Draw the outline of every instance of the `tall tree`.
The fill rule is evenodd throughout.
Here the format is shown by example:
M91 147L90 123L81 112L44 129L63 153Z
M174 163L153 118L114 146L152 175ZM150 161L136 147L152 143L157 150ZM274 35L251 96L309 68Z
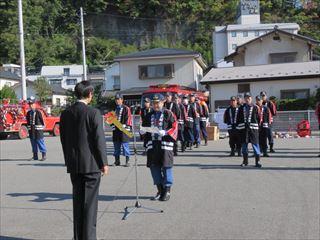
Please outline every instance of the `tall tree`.
M34 82L34 89L36 93L36 95L39 99L41 102L46 103L46 102L50 97L52 95L52 91L51 87L47 81L44 77L38 77Z

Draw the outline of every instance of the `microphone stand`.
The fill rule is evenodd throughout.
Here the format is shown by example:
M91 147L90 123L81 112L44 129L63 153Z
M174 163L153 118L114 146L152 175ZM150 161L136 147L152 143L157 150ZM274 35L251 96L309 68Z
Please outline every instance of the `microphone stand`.
M143 206L140 202L139 196L138 185L138 170L137 153L136 138L135 131L135 127L134 116L136 111L134 110L132 121L132 127L134 143L134 157L135 161L134 165L135 171L135 175L136 193L136 201L134 205L132 206L126 206L124 210L125 210L124 216L123 216L122 220L127 220L130 215L136 211L136 210L141 209L147 210L156 213L163 213L163 210L160 210L147 207Z

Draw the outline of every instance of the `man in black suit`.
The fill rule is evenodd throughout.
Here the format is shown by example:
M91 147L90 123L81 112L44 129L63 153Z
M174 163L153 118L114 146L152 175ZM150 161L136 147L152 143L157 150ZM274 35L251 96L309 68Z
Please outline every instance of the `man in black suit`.
M78 101L74 104L62 112L60 120L60 135L67 171L70 175L73 188L73 210L74 240L88 240L96 239L96 229L99 185L100 186L101 173L106 175L108 171L105 137L103 127L102 116L98 110L87 105L91 102L93 95L93 88L89 81L82 81L75 86L75 93Z

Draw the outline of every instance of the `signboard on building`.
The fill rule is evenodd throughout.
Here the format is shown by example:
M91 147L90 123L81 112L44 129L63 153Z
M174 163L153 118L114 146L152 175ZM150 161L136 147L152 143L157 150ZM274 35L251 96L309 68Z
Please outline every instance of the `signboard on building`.
M241 15L256 15L260 14L259 0L241 0L239 5L238 8L238 18Z

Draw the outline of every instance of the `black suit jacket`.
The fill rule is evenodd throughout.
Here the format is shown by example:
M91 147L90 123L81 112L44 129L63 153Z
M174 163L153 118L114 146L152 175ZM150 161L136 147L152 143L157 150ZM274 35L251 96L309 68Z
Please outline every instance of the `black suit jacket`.
M68 173L89 173L100 172L104 165L107 165L106 145L102 119L100 111L81 102L77 102L65 110L61 113L60 122L60 137L63 149L63 151Z

